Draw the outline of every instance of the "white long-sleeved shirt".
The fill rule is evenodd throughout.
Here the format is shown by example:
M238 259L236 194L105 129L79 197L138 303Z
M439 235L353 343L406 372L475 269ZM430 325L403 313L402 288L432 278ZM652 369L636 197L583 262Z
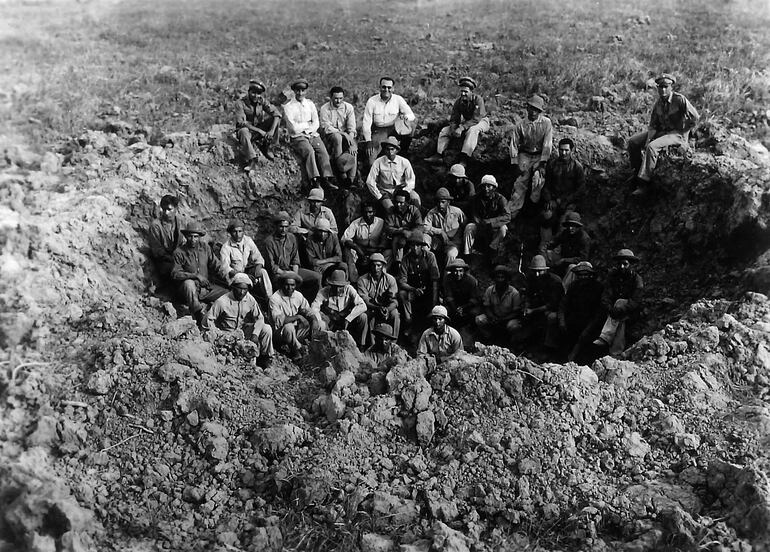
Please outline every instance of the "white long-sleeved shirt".
M366 183L367 187L374 197L379 200L384 193L392 194L399 185L410 191L413 191L415 187L416 177L410 162L406 158L396 155L393 161L390 161L386 155L377 158L372 165Z
M331 102L326 102L320 109L319 114L321 131L326 134L332 134L340 132L356 135L356 124L354 108L351 104L344 102L337 108L333 107Z
M407 103L402 96L393 93L387 101L382 100L379 94L369 98L366 104L362 122L362 134L365 141L371 141L372 127L385 127L394 125L397 118L401 115L408 121L415 121L415 115Z
M348 322L352 322L360 315L367 311L366 305L355 289L350 285L344 286L342 294L336 295L331 295L331 286L327 286L319 290L315 298L311 307L316 314L316 316L320 316L322 303L326 301L330 309L337 312L344 311L348 306L352 305L352 310L345 318Z
M362 216L354 220L343 233L341 241L344 245L345 242L352 242L361 247L368 248L379 248L382 244L382 238L384 226L384 219L375 216L371 224L367 223Z
M252 238L244 236L240 242L234 242L231 238L223 245L220 251L220 261L226 267L239 272L244 272L247 265L251 262L255 264L260 264L264 266L265 262L261 253Z
M285 295L279 290L270 295L269 304L274 326L277 330L282 327L286 318L292 316L299 314L305 316L311 313L310 305L301 293L295 290L290 297Z
M319 128L319 119L317 110L315 104L307 98L303 98L301 102L291 98L283 107L285 120L292 138L303 135L316 135Z

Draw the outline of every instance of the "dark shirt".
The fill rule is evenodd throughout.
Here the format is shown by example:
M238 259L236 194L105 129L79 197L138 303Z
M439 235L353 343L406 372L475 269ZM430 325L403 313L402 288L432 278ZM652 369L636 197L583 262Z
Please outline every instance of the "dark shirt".
M310 263L310 268L316 271L316 264L319 260L335 257L343 258L339 241L335 234L329 233L324 240L320 242L311 237L305 241L305 247L308 259Z
M527 279L527 285L525 302L526 308L531 309L538 308L546 305L546 311L557 312L564 293L564 289L560 278L556 275L550 272L546 272L540 276L529 275Z
M180 230L181 226L177 217L175 216L172 221L164 221L160 219L154 219L149 228L148 242L153 260L173 262L173 257L174 251L185 243L185 239Z
M214 256L209 244L199 241L196 247L188 247L186 244L176 249L173 256L174 260L174 265L171 272L172 279L178 281L182 281L195 278L197 274L208 280L212 280L209 275L213 273L221 278L222 281L227 281L228 275L228 269L221 264L218 258Z
M482 96L478 94L471 94L469 100L464 100L462 96L455 101L450 119L450 123L458 126L462 124L467 128L476 124L486 116L486 110Z
M282 118L280 111L261 96L258 96L256 104L252 104L246 96L236 102L235 107L236 128L244 127L247 122L252 125L256 126L274 117Z
M423 220L420 211L415 205L408 204L404 213L402 214L396 212L395 208L388 214L385 220L385 235L391 237L399 230L404 230L403 235L408 238L411 234L410 230L414 230L423 226Z
M268 237L265 243L265 258L268 271L274 276L277 275L276 269L280 269L284 271L291 270L293 265L299 266L299 259L296 237L289 232L283 240L274 235Z
M608 310L612 308L615 302L619 299L624 299L628 300L628 304L624 312L626 314L639 310L642 293L644 287L642 277L633 269L626 271L616 268L611 270L608 276L602 300L603 307Z
M443 293L445 301L450 310L454 310L460 307L473 307L478 305L479 301L479 295L478 282L476 278L466 273L460 281L453 277L445 277L443 285Z
M601 302L603 290L603 285L594 278L585 279L577 278L571 285L562 299L559 312L570 331L582 331L601 314Z
M439 270L435 256L432 252L421 249L419 254L408 254L404 256L399 268L399 275L397 279L400 286L406 284L418 288L426 288L431 281L436 281L440 278Z
M697 122L699 114L686 98L681 94L674 92L669 102L659 98L654 105L649 126L656 130L656 137L673 131L682 132L690 130Z
M588 259L590 250L590 238L587 232L583 228L579 228L573 235L567 230L562 230L549 245L549 249L553 249L561 245L560 256L562 260L572 263L576 263Z
M474 223L481 223L487 219L493 219L493 223L500 227L510 221L510 215L507 210L507 202L503 196L497 191L493 191L488 198L482 194L478 194L473 197L471 201L471 216Z
M558 158L554 158L549 161L546 167L545 184L542 195L543 201L547 202L552 201L556 201L563 206L571 203L575 203L581 200L585 193L585 172L582 164L573 158L565 162Z
M472 181L467 178L457 178L451 177L447 179L446 186L450 193L453 197L452 204L462 207L462 206L467 205L475 194L475 187Z

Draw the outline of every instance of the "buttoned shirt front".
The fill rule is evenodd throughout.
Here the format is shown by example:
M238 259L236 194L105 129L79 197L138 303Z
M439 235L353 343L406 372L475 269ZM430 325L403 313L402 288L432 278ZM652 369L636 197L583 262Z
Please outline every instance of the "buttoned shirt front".
M299 265L299 260L297 243L296 238L293 234L289 233L283 238L273 235L268 238L265 243L265 252L270 270L274 275L277 274L276 268L283 270L291 270L293 265Z
M425 288L430 282L439 280L440 274L437 262L435 256L432 252L421 249L419 253L406 254L400 264L398 281L401 285L406 284L419 288Z
M490 285L485 291L483 299L484 306L491 311L494 316L498 318L507 318L518 313L521 308L521 297L519 292L512 286L508 285L501 295L497 290L496 285Z
M236 128L244 127L246 123L256 126L263 122L270 117L281 117L280 111L261 96L257 96L257 102L252 104L248 97L244 97L236 102L235 107Z
M336 219L332 211L327 207L321 205L318 213L311 213L310 208L309 201L305 200L299 210L295 213L294 218L290 227L290 231L295 232L301 229L312 230L319 219L324 219L329 221L331 229L334 233L338 233L338 227Z
M301 293L295 290L290 296L285 296L281 289L272 294L269 300L270 309L274 326L278 328L282 327L286 318L300 314L306 316L312 313L309 303Z
M516 163L519 152L523 152L531 155L540 156L541 161L548 161L551 155L553 138L553 127L550 119L541 114L533 121L526 119L520 122L515 128L510 141L510 153L512 162Z
M649 126L657 131L656 134L659 135L674 131L679 132L685 132L694 126L698 119L699 115L695 109L685 97L678 93L672 93L670 99L659 98L654 105Z
M220 261L224 266L237 272L245 272L246 267L250 264L259 264L264 265L265 262L263 257L252 238L244 236L240 242L234 242L231 238L223 245L220 251Z
M342 242L352 242L361 247L367 249L377 249L381 247L384 222L382 218L375 216L373 221L370 225L363 217L356 218L345 231L342 237Z
M387 156L384 155L376 159L372 165L366 183L369 190L375 198L379 200L385 192L392 195L397 187L402 187L410 191L414 190L416 179L411 163L403 157L396 155L393 161L389 160Z
M290 133L292 138L304 135L316 135L319 127L319 122L317 110L315 104L307 98L303 98L301 102L293 99L286 103L283 107L285 118L289 126Z
M398 297L398 288L396 280L393 276L387 273L383 272L379 279L370 274L366 274L359 277L357 284L358 291L364 301L375 302L382 306L387 306L380 303L380 299L386 292L390 294L391 301Z
M407 121L411 121L415 120L415 115L405 100L400 95L394 94L386 101L378 94L369 98L366 104L362 124L362 133L365 141L371 141L372 127L386 127L394 125L399 115L403 115Z
M353 106L349 103L343 101L341 105L336 108L332 106L331 101L322 105L319 111L320 127L321 131L325 134L332 134L339 132L355 136L356 132L356 127L355 112Z
M252 295L248 293L240 300L237 300L231 291L225 295L217 299L212 305L207 315L208 319L209 327L215 326L219 329L229 331L243 328L244 321L248 319L258 320L263 317L256 300Z
M472 93L468 99L466 100L461 96L455 101L450 119L450 123L458 126L464 123L468 126L479 123L482 118L486 117L486 111L483 98L478 94Z
M449 326L445 326L444 331L440 334L436 332L434 328L428 328L422 335L419 342L417 351L418 355L435 355L442 359L450 356L463 349L462 339L458 331Z
M316 296L311 307L315 313L320 313L322 305L325 301L330 310L340 312L351 309L345 318L350 323L367 310L366 305L353 287L348 284L343 287L343 292L339 295L333 295L331 286L327 286L321 289Z
M449 205L446 213L442 213L438 207L432 208L425 217L424 226L425 233L433 235L433 234L440 235L443 230L451 240L461 237L459 231L466 221L466 217L462 210L455 206Z

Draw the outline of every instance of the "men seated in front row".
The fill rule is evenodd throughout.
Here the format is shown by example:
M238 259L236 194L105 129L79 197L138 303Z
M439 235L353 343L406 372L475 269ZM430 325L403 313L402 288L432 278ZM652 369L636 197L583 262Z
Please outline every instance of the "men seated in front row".
M274 331L274 340L278 348L284 348L292 360L298 360L306 351L306 342L317 334L319 323L306 298L296 290L297 286L302 284L302 279L296 272L284 271L276 278L277 291L273 293L269 302Z
M420 337L417 349L418 356L430 356L435 358L438 363L444 362L459 352L464 350L463 344L459 332L447 324L448 320L448 314L446 308L440 305L433 307L429 315L431 322L431 326L424 331Z
M463 340L464 345L470 349L474 343L474 324L480 300L479 295L478 280L468 272L470 267L461 257L447 263L443 284L442 296L453 327L457 329Z
M641 298L644 287L642 278L633 267L639 260L630 249L620 249L613 258L617 266L611 270L607 279L602 300L602 305L606 318L599 336L593 343L597 346L604 349L609 349L610 355L621 351L625 348L628 326L632 324L638 316L641 308Z
M427 249L425 239L420 235L410 237L407 241L405 253L399 268L398 282L400 290L399 295L404 315L403 322L407 330L404 335L412 336L412 323L423 319L430 306L438 304L439 294L439 284L440 272L434 254Z
M356 140L356 122L354 108L350 103L344 101L344 89L339 86L333 86L330 91L330 101L322 105L319 111L320 127L320 133L344 186L348 188L355 183L358 146Z
M290 135L292 149L303 165L304 170L313 187L325 186L335 188L333 174L330 163L328 153L318 133L319 125L318 113L315 104L305 96L309 83L304 79L298 79L292 83L291 88L295 95L283 107L285 123Z
M396 279L391 275L385 272L386 261L384 256L380 253L372 253L369 258L369 272L360 276L357 283L357 289L368 310L368 317L371 325L386 322L392 329L397 338L400 333L400 317L398 309L398 285Z
M521 327L522 302L520 292L510 284L511 271L507 266L499 265L493 270L494 283L487 288L483 297L483 304L484 312L476 317L475 321L482 338L486 341L500 342L507 345L511 335L516 333Z
M276 227L273 235L269 236L265 242L265 254L268 271L274 282L285 272L297 273L305 281L302 285L303 293L306 297L314 298L320 286L321 277L318 273L300 267L297 239L293 234L289 232L290 218L287 212L281 210L274 219Z
M415 175L411 163L405 158L398 155L400 148L397 138L389 137L381 143L383 155L378 158L373 162L366 181L367 188L372 197L380 203L386 213L390 212L393 206L393 195L397 188L404 188L409 192L411 201L418 206L422 203L419 196L415 191Z
M321 289L310 307L319 321L319 329L331 331L348 330L358 345L362 347L366 340L368 327L367 306L347 279L344 270L333 270L326 286Z
M207 326L210 332L231 332L237 330L242 330L245 338L254 342L259 348L258 364L263 367L267 367L271 365L274 353L273 346L272 327L267 324L255 298L248 291L252 284L251 278L242 272L233 276L230 286L230 292L218 298L212 305L207 314Z
M224 266L214 255L209 244L200 240L206 233L198 223L189 223L182 231L186 239L186 243L175 250L173 258L174 264L171 273L171 279L177 284L180 295L189 311L199 324L203 324L203 315L204 303L210 303L227 293L228 289L212 281L213 277L217 276L222 283L226 283L236 272Z
M267 307L267 302L273 291L272 284L267 271L264 267L265 263L264 258L252 238L244 234L244 222L238 219L234 219L229 222L227 229L230 238L222 246L220 250L220 261L225 267L238 273L244 273L250 278L254 295L260 300L263 309Z
M500 253L500 246L507 233L508 224L512 218L507 209L507 203L503 196L497 191L498 183L493 175L484 175L481 180L480 191L472 198L469 216L470 221L466 226L464 232L464 253L468 256L474 249L487 256L492 263L497 259Z
M445 264L456 259L462 246L463 230L466 220L465 213L460 209L450 204L453 198L446 188L439 188L435 195L436 205L425 215L424 228L426 240L431 248Z
M559 336L563 346L567 352L567 361L579 361L586 352L603 320L601 303L604 286L595 278L595 271L590 262L581 261L572 269L575 279L566 292L560 304L558 316Z
M366 267L370 255L377 252L382 253L384 249L384 220L375 215L376 209L374 203L366 202L362 204L362 216L354 220L342 235L341 244L343 248L343 255L348 267L348 273L351 281L356 282L360 273L366 272Z
M550 272L544 257L537 254L531 261L526 282L526 289L523 314L523 323L519 332L514 337L514 341L518 344L525 342L533 342L555 347L554 343L546 341L546 329L558 319L558 311L564 292L561 280L558 276Z
M461 161L467 164L471 158L477 146L480 134L489 130L489 121L482 96L473 92L477 85L473 78L467 76L459 79L458 84L460 91L460 96L454 103L448 126L443 127L439 134L437 143L436 154L425 160L429 162L443 162L443 155L452 138L463 138L461 153Z

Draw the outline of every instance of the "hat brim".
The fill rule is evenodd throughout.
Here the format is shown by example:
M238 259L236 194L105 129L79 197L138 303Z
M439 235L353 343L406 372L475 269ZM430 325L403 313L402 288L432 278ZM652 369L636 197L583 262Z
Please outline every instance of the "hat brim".
M401 150L401 149L400 145L398 145L388 142L381 142L380 147L381 151L383 151L387 148L395 148L397 152Z
M397 339L395 335L384 332L385 331L380 331L376 329L372 331L373 334L382 336L383 337L388 339L393 340Z
M639 262L639 258L635 256L619 255L613 256L613 260L627 260L634 263Z
M206 231L202 230L188 229L184 229L180 232L185 235L198 234L196 235L202 236L206 235Z
M303 279L299 274L293 273L287 274L282 274L278 276L277 281L282 284L287 280L291 279L295 281L296 285L302 285Z
M531 107L541 112L543 112L545 107L531 102L527 102L527 106Z
M571 220L566 220L561 224L564 226L571 226L582 227L584 226L582 222Z

